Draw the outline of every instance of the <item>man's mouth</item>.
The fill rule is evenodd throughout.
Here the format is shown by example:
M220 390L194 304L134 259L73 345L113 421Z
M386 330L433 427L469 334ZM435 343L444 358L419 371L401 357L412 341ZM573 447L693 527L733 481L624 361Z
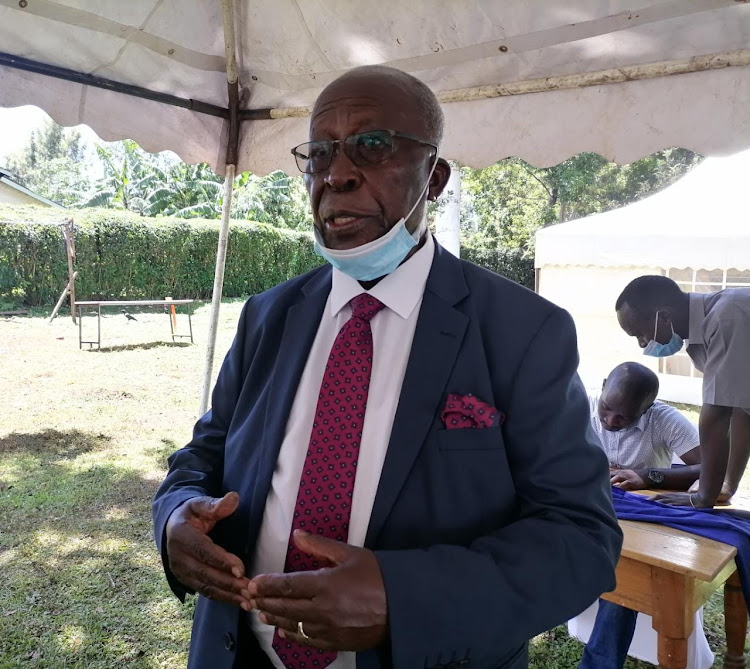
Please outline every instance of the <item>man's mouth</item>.
M335 212L325 217L324 222L326 227L330 229L337 230L352 227L358 224L364 219L369 217L369 215L357 212Z

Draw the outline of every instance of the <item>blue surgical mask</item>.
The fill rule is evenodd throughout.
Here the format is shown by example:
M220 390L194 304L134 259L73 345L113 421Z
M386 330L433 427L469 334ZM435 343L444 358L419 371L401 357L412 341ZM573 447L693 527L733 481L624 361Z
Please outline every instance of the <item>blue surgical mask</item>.
M678 352L682 349L684 342L682 338L675 332L672 324L670 323L672 330L672 336L669 342L665 344L660 343L655 340L658 324L658 316L659 312L657 310L655 326L654 337L643 350L644 355L655 357L665 357L670 356Z
M339 250L327 248L318 229L314 227L315 251L340 271L359 281L367 281L379 278L391 273L401 264L408 254L418 243L426 224L424 219L411 234L406 228L406 221L421 202L428 190L430 179L437 165L438 155L437 152L425 187L409 212L403 217L384 235L372 241L352 249Z

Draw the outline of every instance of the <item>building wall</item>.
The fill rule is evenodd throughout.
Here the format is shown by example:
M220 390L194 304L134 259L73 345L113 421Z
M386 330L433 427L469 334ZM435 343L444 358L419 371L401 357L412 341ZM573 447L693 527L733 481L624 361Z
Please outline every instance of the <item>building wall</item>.
M44 203L0 181L0 203L14 205L24 205L28 204L39 205L44 205Z
M631 361L639 362L659 373L659 361L655 358L644 356L635 339L627 336L619 326L615 313L615 303L621 291L633 279L644 274L664 274L664 269L652 267L606 268L589 266L546 266L539 269L539 294L569 311L577 327L580 360L579 373L586 387L592 391L599 391L603 380L611 369L622 362ZM701 400L701 379L660 373L660 397L665 400L698 404Z

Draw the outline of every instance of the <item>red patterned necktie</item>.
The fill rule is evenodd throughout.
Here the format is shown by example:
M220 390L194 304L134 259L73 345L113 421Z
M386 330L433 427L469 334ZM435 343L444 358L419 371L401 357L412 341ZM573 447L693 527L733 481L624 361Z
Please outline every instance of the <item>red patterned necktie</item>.
M343 326L336 337L327 360L319 393L311 435L301 477L291 530L300 529L343 542L347 542L355 478L372 368L373 346L370 321L385 305L365 292L350 300L352 316ZM336 659L337 653L310 648L282 639L276 629L272 646L287 669L324 669ZM297 549L290 534L284 572L315 570L329 565Z

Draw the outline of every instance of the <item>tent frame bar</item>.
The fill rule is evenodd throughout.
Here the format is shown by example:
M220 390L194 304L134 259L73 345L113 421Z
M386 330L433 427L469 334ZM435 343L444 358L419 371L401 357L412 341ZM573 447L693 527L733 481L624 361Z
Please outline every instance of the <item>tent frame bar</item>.
M440 103L450 103L596 86L651 79L729 67L744 67L750 65L750 49L742 49L734 51L709 54L689 58L627 66L592 72L527 80L437 92ZM15 56L0 51L0 65L57 78L178 107L205 114L231 120L232 110L237 109L236 122L301 117L308 117L312 107L283 107L275 108L239 109L232 97L232 86L230 85L229 107L225 108L209 103L180 97ZM230 65L232 78L237 76L236 60Z
M570 89L575 89L659 78L730 67L742 67L750 65L750 49L742 49L734 51L714 53L688 58L633 65L597 71L517 81L513 82L442 91L435 94L441 103L461 102ZM311 107L287 107L247 110L240 111L240 120L270 120L289 118L308 117L311 112Z
M226 119L230 117L229 109L213 104L191 99L184 98L105 78L35 61L0 51L0 66L4 66L85 85L173 106L184 108L192 111Z

